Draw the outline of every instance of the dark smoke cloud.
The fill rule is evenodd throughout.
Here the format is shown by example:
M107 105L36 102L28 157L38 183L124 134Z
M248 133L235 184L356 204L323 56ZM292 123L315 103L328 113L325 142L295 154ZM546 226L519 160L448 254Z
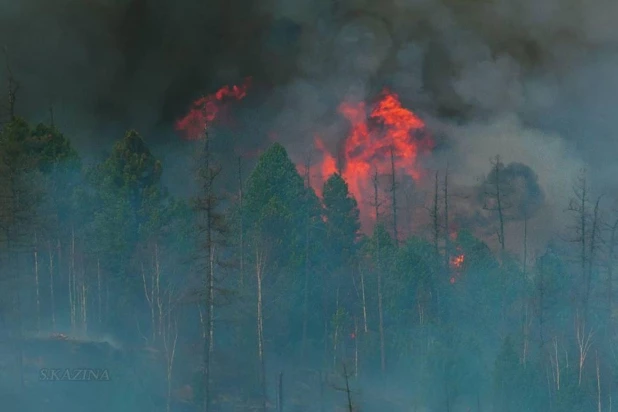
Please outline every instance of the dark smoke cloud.
M50 101L54 104L57 121L82 148L98 151L130 126L138 129L155 142L167 142L167 154L179 149L171 126L197 96L251 75L256 86L239 108L239 124L246 126L234 136L232 145L259 148L276 135L299 162L312 145L314 136L320 133L330 147L336 147L347 126L336 114L336 106L344 99L360 100L373 97L386 85L398 92L406 105L425 117L437 135L446 135L448 144L433 157L434 165L443 167L448 162L453 173L453 184L474 188L492 156L501 154L506 164L516 162L528 165L537 175L549 209L557 212L563 209L575 175L586 166L602 191L616 187L614 154L618 152L612 109L618 106L618 32L614 29L618 3L611 0L503 0L462 2L457 0L397 0L378 2L363 0L308 0L251 2L247 0L178 1L146 0L54 0L0 0L0 39L8 47L12 67L21 84L18 111L34 119L46 118ZM558 212L553 214L556 225L561 224Z
M56 0L52 1L27 0L18 2L3 0L0 4L0 37L9 50L10 64L21 85L18 106L19 113L44 118L52 101L57 110L57 121L70 127L82 122L77 128L101 130L135 127L148 134L170 125L186 108L193 98L226 82L235 82L248 73L267 83L273 73L266 72L269 53L295 54L284 43L273 44L268 36L270 28L276 32L280 27L271 23L272 17L247 0L211 2L186 1L172 2L151 0L87 1ZM284 30L278 37L284 38L288 33Z

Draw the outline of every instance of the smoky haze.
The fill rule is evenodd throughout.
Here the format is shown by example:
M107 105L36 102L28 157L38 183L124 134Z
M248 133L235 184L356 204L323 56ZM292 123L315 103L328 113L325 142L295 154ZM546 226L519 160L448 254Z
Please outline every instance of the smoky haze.
M616 202L618 138L614 121L618 112L618 2L611 0L313 0L177 0L0 0L0 46L7 47L0 69L0 80L4 82L10 69L20 86L17 96L16 112L33 121L49 121L50 116L86 159L105 159L113 143L128 129L137 129L163 162L165 182L172 192L187 195L194 189L186 182L195 146L180 139L173 124L186 113L192 101L227 84L240 84L247 76L253 79L247 98L230 107L230 122L215 126L216 152L224 162L243 154L250 158L274 141L281 142L298 165L314 150L314 137L319 135L331 150L336 151L350 126L336 111L342 101L372 101L385 86L397 93L405 106L421 116L437 143L431 154L420 160L428 171L448 169L453 195L454 224L487 226L494 217L480 210L480 188L491 173L491 159L500 154L507 177L515 188L513 216L506 222L510 249L522 253L522 220L529 218L535 234L529 241L529 249L539 250L560 234L570 220L565 212L578 175L584 168L590 178L592 195L607 194L603 201L610 205ZM377 388L376 393L407 403L406 365L396 368L388 378L365 377L359 386ZM430 205L433 173L423 182L402 182L419 191L412 203ZM497 246L493 229L478 232L493 247ZM429 226L426 209L410 225ZM226 182L236 182L235 167L224 169ZM495 355L497 345L480 345L480 350ZM493 362L486 359L479 369L490 368ZM3 97L7 93L6 82L0 88ZM474 403L466 398L458 406Z
M130 126L139 130L152 141L164 144L174 140L171 126L197 96L251 75L255 80L250 123L259 133L246 133L248 142L267 141L266 133L274 133L295 155L312 146L314 133L325 128L331 140L341 139L345 125L335 114L337 105L344 99L372 98L383 86L391 86L412 109L445 124L454 143L448 157L459 159L462 175L479 176L478 168L497 152L518 154L507 162L516 161L531 165L545 185L564 187L566 178L556 182L555 172L539 170L534 158L538 151L557 156L544 164L555 163L560 175L569 176L583 166L610 181L613 171L609 156L617 149L612 124L612 109L618 86L614 69L618 60L613 19L618 7L609 0L559 2L555 0L470 2L414 0L381 2L337 1L250 2L242 0L213 2L101 1L24 1L20 2L2 1L0 35L8 51L11 66L21 85L18 107L22 114L45 120L52 104L58 124L66 127L78 145L97 152Z

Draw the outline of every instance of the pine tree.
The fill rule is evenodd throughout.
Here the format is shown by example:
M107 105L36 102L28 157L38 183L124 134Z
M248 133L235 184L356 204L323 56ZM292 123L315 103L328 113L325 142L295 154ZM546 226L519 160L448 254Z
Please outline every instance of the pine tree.
M347 184L339 174L334 174L325 182L323 190L324 215L326 220L326 224L328 248L330 255L328 259L335 268L350 264L350 260L355 253L360 229L359 210L356 201L349 191Z

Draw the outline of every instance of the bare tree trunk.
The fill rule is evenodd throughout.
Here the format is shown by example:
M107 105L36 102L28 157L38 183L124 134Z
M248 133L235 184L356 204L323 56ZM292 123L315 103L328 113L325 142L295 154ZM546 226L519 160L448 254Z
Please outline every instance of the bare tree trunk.
M544 330L545 324L544 320L545 296L545 288L544 269L539 271L537 283L538 298L539 329L539 336L540 350L542 354L545 346L545 339Z
M319 371L320 392L320 412L324 412L325 411L324 398L324 379L322 371Z
M439 255L439 199L439 172L435 172L435 176L434 191L434 195L432 207L431 214L433 229L433 242L434 252L437 258ZM448 228L446 230L448 233Z
M392 203L393 223L393 231L395 246L398 246L399 239L398 234L397 211L397 202L396 191L397 187L396 180L394 156L394 151L393 147L390 148L391 166L391 199Z
M576 315L575 324L576 334L576 338L578 346L579 352L579 362L578 385L581 386L582 376L583 369L587 355L591 345L591 341L594 333L592 330L586 333L585 322L585 318L580 320L579 315Z
M502 259L504 258L505 246L504 222L502 202L502 195L500 191L500 185L497 181L496 185L497 195L498 214L499 216L500 243L501 249ZM496 170L500 170L497 167Z
M580 251L579 261L581 270L581 278L584 283L583 292L583 296L579 296L583 310L587 312L587 277L588 243L587 244L588 231L587 222L589 217L588 210L589 196L585 171L582 171L576 183L573 188L574 196L570 201L568 210L576 214L577 225L575 229L577 236L573 241L579 243Z
M346 389L347 400L348 412L353 412L353 407L351 395L351 392L349 384L349 378L345 364L343 366L344 370L345 386L346 384L345 391Z
M158 310L158 326L157 328L159 336L162 333L164 325L164 312L163 308L164 304L162 300L161 285L161 276L158 241L155 241L154 246L154 272L155 278L154 291L155 295L154 296Z
M523 333L523 350L522 363L525 368L527 363L527 358L529 347L530 338L529 335L530 333L531 319L529 315L529 305L527 301L524 305Z
M448 177L448 165L445 172L444 181L443 193L444 209L444 232L445 246L444 260L445 280L450 278L450 237L449 208L449 200Z
M433 306L434 316L440 312L439 307L440 303L435 286L436 279L435 278L440 272L440 251L439 247L440 237L439 206L439 172L436 170L434 185L434 195L432 207L430 212L433 228L433 239L435 274L430 281L430 286L431 302ZM448 228L446 228L444 232L448 234Z
M141 272L145 297L148 304L150 310L151 326L151 342L154 342L156 339L157 324L155 320L155 308L152 294L154 293L154 282L153 275L151 275L151 286L150 291L147 284L145 270L143 262L141 264Z
M354 353L355 373L355 377L358 377L359 371L359 362L358 341L359 337L358 332L358 323L356 317L354 320L354 340L355 348Z
M487 185L492 187L485 191L486 200L490 200L492 204L485 202L484 209L493 212L497 212L498 216L498 238L500 246L500 258L502 262L504 260L506 247L505 236L505 210L511 207L506 204L510 190L506 187L507 183L502 180L501 173L503 169L503 165L498 154L492 162L492 172L490 176L487 180Z
M86 280L85 269L83 261L83 256L81 262L80 280L81 284L81 294L80 292L81 297L80 304L82 324L82 330L85 334L88 330L88 315L87 306L88 292L88 288L86 284Z
M102 324L102 291L101 278L100 259L97 258L97 299L98 315L97 313L98 323L100 327Z
M381 370L384 374L386 368L385 361L385 349L384 334L383 311L383 305L382 282L382 270L380 264L380 256L381 254L379 240L379 236L377 236L377 246L376 265L378 273L377 274L377 283L379 322L380 346L380 360Z
M339 288L337 288L336 295L336 305L334 323L335 328L333 336L333 368L336 368L337 362L337 351L339 336L339 326L340 321L339 316L340 312L339 299Z
M379 199L378 175L377 170L378 169L374 169L374 174L372 180L374 192L374 200L372 205L374 208L375 222L378 223L380 219L380 209L381 203Z
M277 395L278 393L277 402L277 411L279 412L283 412L283 374L281 371L278 376L278 388Z
M380 256L381 252L380 249L379 236L376 236L376 259L377 281L379 323L380 345L380 349L381 369L383 373L385 370L385 355L384 334L383 319L382 284L382 271L380 265ZM373 205L375 209L376 224L378 224L380 216L379 211L380 203L378 193L378 179L377 168L374 172L373 180L374 198Z
M49 269L50 294L50 299L52 326L52 330L56 330L55 306L54 283L54 273L55 269L54 264L54 255L52 247L50 242L48 242Z
M35 276L36 298L36 315L37 329L37 333L40 332L40 294L39 275L38 252L38 243L37 234L35 230L34 237L34 272Z
M215 325L214 318L214 280L215 254L216 250L213 244L210 256L209 269L210 273L208 290L209 296L209 323L208 321L209 329L209 349L209 359L212 359L212 356L214 348L214 329Z
M364 272L360 266L359 264L359 269L361 280L362 303L363 314L363 318L364 332L366 333L368 332L367 311L366 298L365 289Z
M240 284L242 289L244 282L244 221L243 198L243 192L242 169L242 161L240 155L238 158L238 174L239 196L239 215L240 225L239 231L240 263Z
M105 282L105 294L106 292L105 301L105 322L107 323L109 319L110 310L109 307L110 300L109 285L110 284L109 280Z
M527 276L528 246L528 219L527 214L524 219L524 226L523 255L523 265L522 263L524 280L525 282Z
M601 196L599 196L596 201L593 213L593 218L591 224L590 246L587 272L585 288L584 315L586 317L588 316L589 304L592 280L597 249L599 221L599 207Z
M12 121L15 117L15 109L16 99L17 93L19 89L19 84L16 80L13 74L10 64L9 60L7 47L5 45L4 50L4 54L6 62L6 66L8 77L8 106L10 118Z
M607 289L608 311L610 318L613 316L613 268L615 257L615 253L616 235L618 228L618 221L617 219L611 227L607 262Z
M256 246L256 268L257 290L257 321L258 343L258 357L260 373L260 382L262 390L262 408L263 412L267 410L266 404L267 400L265 367L264 350L263 309L262 286L264 263L264 254L259 250L259 246Z
M307 216L307 220L305 226L305 251L304 274L303 305L303 319L302 332L301 353L301 357L304 359L306 353L308 318L309 312L308 308L309 286L309 277L310 269L309 271L310 253L310 228L311 222L309 216ZM305 182L307 189L311 188L310 183L310 160L308 157L305 167Z
M561 384L560 379L561 378L560 359L558 355L558 342L556 337L554 337L553 343L554 349L554 353L555 357L552 359L552 363L555 369L552 369L552 373L554 376L554 380L556 384L556 391L559 392L561 387L560 384Z
M71 231L71 246L70 251L69 274L68 284L69 288L69 293L70 315L71 329L74 333L76 326L76 302L77 298L76 293L76 284L75 279L76 275L75 270L75 238L74 229L72 226Z
M597 387L597 394L598 408L598 412L602 412L601 391L600 369L599 365L598 352L596 352L596 367Z
M171 294L168 290L168 301L166 311L166 320L163 326L162 336L163 346L165 351L166 367L166 412L171 412L172 389L173 377L173 369L175 358L178 335L178 327L174 312L171 306Z

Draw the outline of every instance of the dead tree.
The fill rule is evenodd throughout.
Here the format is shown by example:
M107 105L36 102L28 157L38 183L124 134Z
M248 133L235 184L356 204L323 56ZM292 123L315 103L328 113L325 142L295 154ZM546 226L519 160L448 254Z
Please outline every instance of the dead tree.
M260 376L259 376L262 393L262 408L263 412L266 412L267 408L267 401L266 378L265 369L264 346L263 308L263 296L262 285L264 273L265 259L265 253L260 247L260 242L256 242L255 260L256 266L257 294L257 306L256 310L257 330L258 358Z
M374 215L376 225L380 220L380 212L381 202L379 196L379 182L377 169L374 169L374 173L372 177L372 181L374 194L374 199L370 206L374 207Z
M435 265L435 273L436 275L440 273L440 218L439 211L440 213L439 196L439 171L436 170L434 184L434 193L433 200L430 212L430 217L432 222L433 242ZM440 301L436 290L434 286L436 279L431 279L431 298L435 306L435 310L439 312ZM448 233L448 228L445 228L445 233Z
M445 274L445 280L450 278L450 233L449 212L449 193L448 178L449 174L448 165L447 166L445 172L443 188L443 196L444 208L443 212L444 224L444 263L443 263Z
M502 176L504 168L504 164L502 163L499 154L491 161L492 169L485 182L484 201L483 208L488 211L497 213L498 219L498 228L497 232L501 253L501 257L503 260L506 247L504 225L505 227L506 211L512 206L509 199L512 189Z
M397 189L396 174L394 156L394 149L392 146L390 149L391 171L391 185L390 189L391 197L392 215L393 219L393 233L395 246L398 246L399 238L398 233L397 210L397 200L396 191Z
M591 280L590 278L593 260L589 253L595 250L596 246L592 240L592 231L596 239L596 228L598 224L598 207L595 206L596 212L596 217L591 217L594 222L595 229L591 229L589 224L591 219L589 207L590 199L585 170L583 170L578 177L576 183L573 188L573 196L570 200L568 210L574 214L575 223L572 229L575 235L570 241L578 245L579 251L578 261L580 269L580 275L583 285L580 300L580 304L584 313L584 318L587 314Z
M366 301L365 284L364 271L362 267L361 268L362 264L360 261L358 265L359 270L361 285L361 295L363 315L363 320L364 332L368 334L367 306Z
M33 250L34 266L35 283L36 293L36 322L37 333L41 332L40 331L40 292L39 269L39 256L38 252L39 244L36 231L35 229L34 238L34 252Z
M596 257L599 247L600 241L599 237L600 229L600 220L599 207L602 195L597 198L593 211L590 231L591 230L589 246L588 262L586 276L584 308L587 312L589 303L592 285L592 280L596 262Z
M436 259L439 255L439 238L440 234L439 209L439 173L437 170L435 174L434 189L434 193L433 200L430 211L430 216L432 224L433 246Z
M171 410L172 389L173 379L173 369L176 356L176 349L178 337L178 324L176 311L172 303L172 292L170 288L166 291L167 299L161 333L163 349L164 350L166 373L166 412L170 412Z
M49 277L50 299L51 320L52 324L52 331L56 331L55 299L54 286L54 278L55 267L54 264L54 254L52 246L50 241L47 242L48 248L48 267Z
M203 348L204 368L204 389L203 412L211 411L211 395L210 391L212 354L214 346L214 310L215 258L214 249L217 235L222 235L226 233L227 229L223 215L218 212L219 200L215 193L214 184L221 171L221 167L212 165L212 154L210 150L210 137L206 130L203 137L203 147L199 161L198 176L201 192L195 202L195 207L200 217L200 232L203 236L204 242L202 247L205 257L204 262L206 267L204 271L204 288L203 299L205 312L203 318L206 323L206 337Z
M596 366L597 388L597 402L598 412L602 412L601 391L601 383L600 368L599 364L598 351L595 352L596 358Z
M575 324L576 339L578 347L579 354L578 363L579 370L578 375L578 385L581 386L582 378L582 374L585 363L591 344L592 338L594 334L594 330L587 331L586 328L585 318L583 319L579 318L579 313L576 313Z
M19 84L16 80L13 74L10 64L7 47L5 45L4 52L7 72L8 90L8 103L9 117L12 121L15 117L15 109L17 93L19 89Z
M380 234L376 235L376 255L375 255L377 274L377 285L378 303L379 325L380 347L380 360L381 370L383 374L386 368L385 361L385 348L384 325L383 295L382 286L382 279L381 256Z
M346 393L346 408L348 412L354 412L354 407L352 399L352 392L349 381L350 375L347 370L346 364L343 362L343 373L344 385L343 387L333 384L334 389L338 391Z
M238 160L238 188L239 210L239 241L240 275L240 284L243 288L244 280L244 241L245 243L244 234L244 220L243 197L243 191L242 168L242 159L239 155Z
M284 400L283 393L283 372L280 372L278 375L277 397L277 412L283 412L283 398Z
M309 311L308 307L309 295L310 260L310 238L311 226L312 224L310 214L307 213L305 225L305 246L304 277L303 304L303 319L302 330L301 355L304 359L306 348ZM308 155L305 162L305 197L307 202L310 193L311 185L311 178L310 174L311 166L311 157Z
M618 218L610 228L610 236L608 245L606 269L607 273L607 306L608 312L610 317L613 316L613 269L615 257L615 248L617 239L616 237L618 229Z
M384 336L383 313L382 275L381 263L380 261L381 249L379 235L374 237L376 241L375 248L375 258L377 274L377 285L378 303L380 347L381 371L385 372L385 349ZM379 185L377 169L375 168L373 178L374 199L372 205L375 209L375 213L376 227L380 222L380 209L381 203L379 197Z

